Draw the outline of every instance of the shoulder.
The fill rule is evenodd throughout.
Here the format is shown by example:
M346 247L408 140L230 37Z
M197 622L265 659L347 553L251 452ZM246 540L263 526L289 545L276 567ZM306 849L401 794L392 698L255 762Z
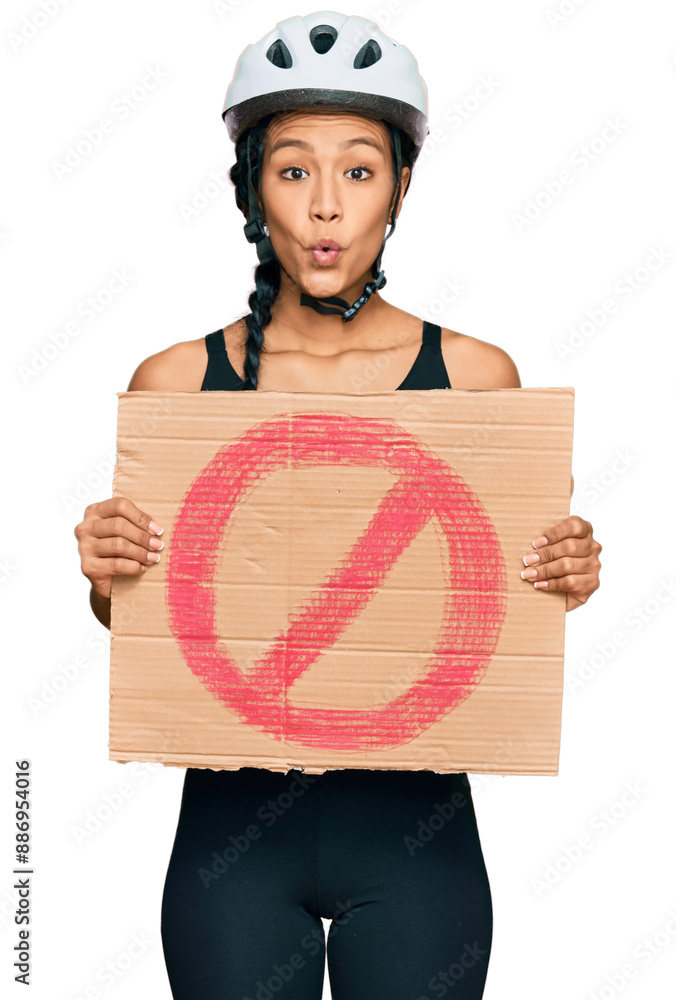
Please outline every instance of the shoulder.
M196 339L177 343L148 357L138 365L132 376L127 391L149 390L168 391L199 391L208 361L204 336Z
M478 389L521 388L520 376L514 362L507 352L498 346L471 336L447 329L442 327L441 349L452 387L462 389Z

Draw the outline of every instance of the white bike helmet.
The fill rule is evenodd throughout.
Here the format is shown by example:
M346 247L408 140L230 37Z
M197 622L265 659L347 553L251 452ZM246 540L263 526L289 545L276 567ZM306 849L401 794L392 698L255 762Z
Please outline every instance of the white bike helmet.
M222 116L234 144L244 132L268 114L308 107L335 108L386 121L400 129L411 139L414 163L429 131L427 87L419 73L416 59L410 51L383 33L374 22L356 15L347 16L331 10L281 20L275 28L257 42L247 46L239 57L225 100ZM385 238L372 271L374 281L367 282L359 299L352 305L337 297L326 298L329 308L302 292L300 301L322 313L339 313L345 321L352 319L374 290L385 286L386 280L380 264L385 242L394 231L401 187L401 152L398 132L393 131L397 188L390 231ZM244 228L247 239L255 243L259 259L263 264L277 258L262 218L254 191L247 139L249 219Z

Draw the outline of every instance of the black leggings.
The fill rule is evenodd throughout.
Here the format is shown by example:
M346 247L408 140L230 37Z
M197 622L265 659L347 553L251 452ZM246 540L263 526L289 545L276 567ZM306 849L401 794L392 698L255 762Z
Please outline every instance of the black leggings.
M247 767L235 771L189 768L186 772L178 825L162 897L161 928L165 961L174 1000L321 1000L326 952L332 1000L481 1000L493 937L491 896L467 775L417 771L345 769L309 775L295 769L285 773ZM321 917L331 919L327 943Z

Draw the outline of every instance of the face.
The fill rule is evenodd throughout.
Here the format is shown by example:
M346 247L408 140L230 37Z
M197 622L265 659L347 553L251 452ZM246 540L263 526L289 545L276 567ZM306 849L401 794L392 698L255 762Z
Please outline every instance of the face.
M358 115L339 111L318 112L301 110L284 114L273 119L267 129L260 187L261 207L275 251L283 265L282 284L289 281L283 270L308 294L318 298L338 295L351 301L361 293L365 282L372 279L371 268L383 241L394 202L393 163L388 130L382 122ZM341 248L339 255L314 254L312 247L325 238L334 240ZM404 167L397 217L410 175L409 167Z

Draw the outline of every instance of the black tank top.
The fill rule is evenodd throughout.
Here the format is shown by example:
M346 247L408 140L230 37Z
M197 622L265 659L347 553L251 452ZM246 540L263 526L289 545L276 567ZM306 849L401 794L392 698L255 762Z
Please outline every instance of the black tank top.
M421 346L412 367L398 390L411 390L451 388L441 349L441 326L423 321ZM223 328L208 334L205 338L208 355L208 363L201 389L202 391L227 390L248 390L253 388L249 379L242 380L229 360L226 349Z

